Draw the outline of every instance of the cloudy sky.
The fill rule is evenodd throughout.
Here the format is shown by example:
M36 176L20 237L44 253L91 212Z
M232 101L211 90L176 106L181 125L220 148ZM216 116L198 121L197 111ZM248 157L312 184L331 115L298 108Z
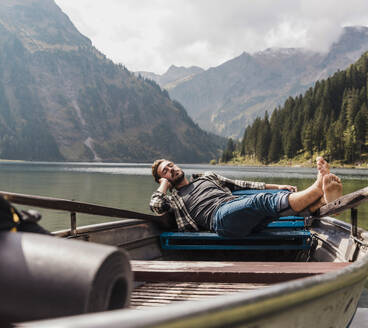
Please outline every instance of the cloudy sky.
M368 0L362 0L233 0L76 0L55 0L61 9L68 15L80 32L91 39L95 47L115 62L124 64L131 71L149 71L161 74L165 72L171 64L179 66L189 66L196 65L206 69L220 64L239 55L244 51L251 53L271 47L302 47L324 52L340 35L342 26L353 25L361 25L368 26Z

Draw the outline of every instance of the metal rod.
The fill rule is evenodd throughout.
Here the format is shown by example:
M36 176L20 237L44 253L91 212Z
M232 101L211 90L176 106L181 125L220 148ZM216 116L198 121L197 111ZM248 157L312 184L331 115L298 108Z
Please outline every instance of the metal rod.
M351 234L355 237L357 237L358 233L358 210L355 208L351 208L351 230L352 228Z
M71 212L71 234L72 236L76 236L77 233L76 228L77 227L76 224L76 214L75 212Z
M155 221L161 221L159 217L153 215L126 210L102 206L93 204L78 202L62 199L27 195L0 191L0 195L2 196L12 203L25 205L56 210L62 210L70 212L81 213L96 215L101 215L105 217L130 218L139 219L143 219Z

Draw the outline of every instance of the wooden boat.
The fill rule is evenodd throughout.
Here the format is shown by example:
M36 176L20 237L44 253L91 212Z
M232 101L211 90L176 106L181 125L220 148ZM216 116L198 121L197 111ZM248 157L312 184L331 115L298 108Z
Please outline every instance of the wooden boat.
M163 229L158 225L154 216L99 206L63 200L0 192L13 203L69 211L71 215L71 229L55 232L56 236L116 246L124 249L129 253L134 274L134 289L131 295L129 308L118 310L23 323L21 327L309 327L347 327L354 316L368 273L368 233L357 226L359 204L368 199L368 187L346 195L320 209L319 216L304 219L310 235L310 248L274 248L270 247L252 248L252 243L229 249L227 242L221 249L210 247L193 250L193 241L186 241L183 248L165 250L160 239ZM77 212L124 218L124 220L81 227L76 227L76 216ZM349 208L351 212L351 225L331 217Z

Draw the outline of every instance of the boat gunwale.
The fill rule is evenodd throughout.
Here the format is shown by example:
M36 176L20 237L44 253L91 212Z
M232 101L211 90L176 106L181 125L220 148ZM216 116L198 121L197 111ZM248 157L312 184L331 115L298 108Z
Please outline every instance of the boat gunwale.
M121 219L123 220L105 222L101 223L94 224L81 226L76 228L76 235L84 234L91 232L96 232L118 228L121 228L134 225L145 224L153 224L149 221L144 219ZM52 234L59 237L66 237L71 236L71 229L62 229L64 230L53 231Z

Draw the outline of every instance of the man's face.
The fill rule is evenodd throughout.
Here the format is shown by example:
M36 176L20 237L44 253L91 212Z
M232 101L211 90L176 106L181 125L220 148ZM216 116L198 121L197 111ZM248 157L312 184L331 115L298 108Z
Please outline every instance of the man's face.
M159 166L157 170L158 175L162 178L165 178L174 186L178 184L183 181L184 177L184 173L182 169L170 161L163 161Z

